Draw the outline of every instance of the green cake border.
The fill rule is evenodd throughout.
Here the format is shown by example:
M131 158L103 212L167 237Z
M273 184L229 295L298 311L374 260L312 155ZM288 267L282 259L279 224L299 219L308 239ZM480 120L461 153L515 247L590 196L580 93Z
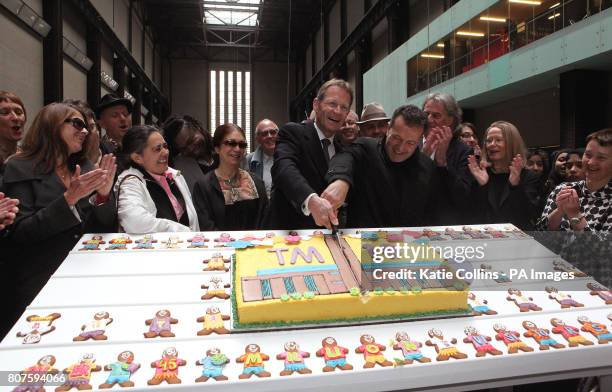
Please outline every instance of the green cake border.
M237 307L235 287L236 277L236 252L231 256L232 278L232 290L231 301L232 323L232 328L236 330L249 330L267 328L288 328L312 325L333 324L329 326L339 326L337 324L376 321L386 321L391 320L404 321L412 319L446 315L450 316L469 315L473 313L472 309L468 303L466 309L460 309L403 314L395 315L366 317L319 320L309 320L294 322L286 322L282 321L272 322L250 323L240 323L237 311Z

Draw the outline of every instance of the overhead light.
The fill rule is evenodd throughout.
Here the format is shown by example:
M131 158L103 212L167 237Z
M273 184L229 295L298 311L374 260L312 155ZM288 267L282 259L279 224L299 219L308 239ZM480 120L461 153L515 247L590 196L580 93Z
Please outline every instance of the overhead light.
M510 3L514 3L530 5L537 6L537 5L541 5L541 1L527 0L509 0Z
M484 37L485 34L481 32L471 31L457 31L457 35L465 36Z
M436 54L428 53L424 53L420 55L422 56L420 57L429 58L443 59L446 57L442 54Z
M445 44L443 43L438 43L436 46L440 48L444 48L445 46Z
M552 9L557 7L560 6L560 5L559 1L558 3L556 3L549 7L549 9Z
M549 20L555 19L556 18L560 16L562 14L558 13L556 13L552 15L547 18Z
M483 16L479 18L481 21L495 22L504 23L506 22L506 19L505 18L491 17L485 16Z

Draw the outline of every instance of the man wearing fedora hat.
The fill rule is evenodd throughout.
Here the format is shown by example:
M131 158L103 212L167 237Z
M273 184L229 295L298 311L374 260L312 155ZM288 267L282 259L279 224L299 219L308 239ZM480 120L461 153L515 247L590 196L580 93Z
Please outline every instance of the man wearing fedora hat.
M382 105L376 102L372 102L364 106L361 117L361 121L356 122L359 126L360 134L362 136L377 138L380 138L384 136L389 128L389 121L390 119L386 114Z
M102 154L115 153L121 146L123 137L128 130L132 125L131 113L133 108L131 101L125 98L121 98L115 94L110 93L103 96L99 104L96 109L96 116L99 121L100 127L104 129L105 133L100 142L100 147Z

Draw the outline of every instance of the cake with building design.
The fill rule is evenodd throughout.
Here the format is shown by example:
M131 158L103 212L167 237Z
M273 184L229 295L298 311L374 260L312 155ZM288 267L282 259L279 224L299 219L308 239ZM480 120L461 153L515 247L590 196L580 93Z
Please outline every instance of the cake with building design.
M268 327L333 323L358 322L366 320L397 319L440 316L468 312L466 283L455 278L441 279L444 273L452 270L452 264L433 252L421 251L415 259L400 258L380 261L374 259L372 249L383 246L391 246L405 239L400 233L389 233L380 231L375 234L325 235L321 234L303 237L288 238L279 236L273 238L273 246L259 246L237 249L233 262L233 300L234 322L236 328ZM414 242L411 246L428 249L430 245ZM425 269L431 274L424 276L418 272ZM392 277L380 278L383 272Z

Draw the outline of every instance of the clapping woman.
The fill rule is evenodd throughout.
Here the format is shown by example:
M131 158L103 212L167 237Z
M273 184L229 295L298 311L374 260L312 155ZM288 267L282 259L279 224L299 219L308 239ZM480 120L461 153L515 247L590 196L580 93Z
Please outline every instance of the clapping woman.
M475 198L475 212L478 223L511 223L523 230L533 230L533 221L538 213L538 177L530 171L524 169L525 144L517 128L511 123L504 121L496 121L485 131L482 160L479 164L474 156L470 156L468 166L477 183L472 193Z
M9 269L6 273L12 277L11 302L19 313L30 302L84 233L113 231L115 220L114 203L109 200L116 168L114 156L110 155L103 156L98 168L88 161L85 154L91 142L85 115L76 107L68 104L54 103L46 106L38 113L25 137L20 151L7 162L4 178L4 189L7 197L19 199L19 209L14 224L8 227L9 248L6 253Z
M250 230L260 228L268 203L265 186L261 179L240 168L240 164L245 155L247 144L243 130L236 125L228 123L221 125L214 131L213 144L215 152L218 156L219 165L215 170L206 174L203 180L196 182L193 195L202 230Z
M197 216L185 178L176 170L168 166L168 160L169 152L168 147L159 129L153 126L133 126L124 137L122 143L121 163L126 169L118 177L116 187L119 223L124 231L130 233L143 233L189 231L199 231L199 226Z

